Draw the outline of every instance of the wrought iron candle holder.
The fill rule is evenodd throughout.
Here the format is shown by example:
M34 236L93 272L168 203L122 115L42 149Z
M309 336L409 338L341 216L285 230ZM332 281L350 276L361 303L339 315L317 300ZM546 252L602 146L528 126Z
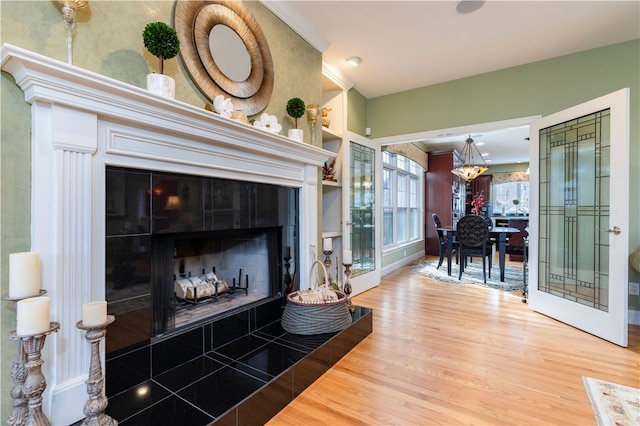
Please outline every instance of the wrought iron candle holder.
M28 370L25 366L26 360L26 356L23 345L22 339L14 339L18 341L18 347L17 358L12 364L11 376L14 385L10 393L13 400L13 410L11 415L5 422L5 426L21 426L26 424L29 412L28 413L27 399L24 394L23 386L26 378ZM21 300L32 297L37 297L46 294L46 290L41 289L38 295L25 297L11 297L7 295L3 297L3 299L14 303L14 306Z
M293 291L293 281L292 277L290 273L290 263L291 257L289 256L285 256L287 257L284 257L285 262L284 267L285 265L285 271L284 282L285 286L284 288L285 296L289 294Z
M324 264L328 273L326 277L325 277L328 282L325 283L329 285L333 282L331 275L330 270L330 269L332 262L330 256L331 256L333 252L332 250L327 250L329 251L323 251L323 252L325 256Z
M46 388L46 380L42 372L41 366L44 362L41 358L41 353L46 337L50 334L59 330L60 326L59 322L50 322L49 330L38 334L21 336L16 334L16 330L9 332L9 340L19 340L26 356L26 360L23 365L26 369L26 376L22 385L22 395L27 399L28 415L24 424L28 426L51 426L50 422L42 410L42 394Z
M117 426L118 422L106 414L104 412L108 404L108 398L102 395L104 380L100 359L99 344L106 334L106 327L115 321L114 315L108 315L105 323L94 326L84 326L83 321L79 321L76 325L78 329L85 330L85 338L91 345L91 354L89 374L88 378L86 382L89 398L85 404L83 412L86 416L81 425L94 426Z
M351 313L355 312L355 308L353 304L351 299L352 287L350 281L351 270L352 264L342 264L345 268L344 276L345 274L345 279L343 287L343 291L346 296L346 303Z

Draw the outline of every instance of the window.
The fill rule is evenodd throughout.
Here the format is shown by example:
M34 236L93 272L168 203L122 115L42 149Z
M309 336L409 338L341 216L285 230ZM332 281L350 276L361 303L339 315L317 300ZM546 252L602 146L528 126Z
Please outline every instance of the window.
M529 181L517 181L515 182L508 182L492 185L491 198L492 198L493 214L498 215L513 215L517 212L521 214L528 214L529 210ZM514 204L514 200L518 200L518 204Z
M388 249L422 239L422 198L418 195L422 192L423 182L422 168L415 162L403 156L385 151L382 153L383 163L383 248Z

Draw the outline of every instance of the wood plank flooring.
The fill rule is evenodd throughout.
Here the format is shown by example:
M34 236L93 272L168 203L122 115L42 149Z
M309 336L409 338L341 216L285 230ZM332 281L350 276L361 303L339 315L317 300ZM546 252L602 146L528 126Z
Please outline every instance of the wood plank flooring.
M640 326L630 326L630 348L623 348L532 311L521 300L521 292L507 292L475 286L437 282L412 272L405 266L383 277L379 286L354 298L355 304L374 308L373 333L369 336L270 421L267 425L442 425L463 424L486 425L596 425L595 419L581 377L588 376L640 388Z

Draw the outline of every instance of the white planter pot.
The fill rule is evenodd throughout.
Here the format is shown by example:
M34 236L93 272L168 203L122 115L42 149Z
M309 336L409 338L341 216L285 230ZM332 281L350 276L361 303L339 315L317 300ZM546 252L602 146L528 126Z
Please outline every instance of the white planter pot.
M301 129L289 129L288 132L288 137L294 140L302 142L303 140L303 130Z
M175 98L175 80L172 78L162 74L152 73L147 75L147 90L151 92L159 95L165 97L173 99Z

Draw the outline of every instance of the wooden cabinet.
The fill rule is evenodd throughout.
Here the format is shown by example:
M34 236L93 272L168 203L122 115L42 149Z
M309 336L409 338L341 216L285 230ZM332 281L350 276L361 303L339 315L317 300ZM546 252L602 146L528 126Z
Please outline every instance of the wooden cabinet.
M491 215L491 211L486 210L490 208L491 194L491 179L492 175L488 174L484 174L471 181L466 182L466 191L465 214L470 214L472 208L471 203L475 194L484 193L485 201L482 211Z
M514 261L523 261L524 238L528 236L526 229L528 226L529 222L528 218L510 218L508 221L508 226L514 228L520 229L520 233L513 233L509 238L507 249L507 253L509 253L509 260Z
M454 149L428 152L428 170L425 175L425 252L429 255L439 255L439 242L431 214L436 213L444 226L455 226L458 220L464 213L466 195L465 180L451 173L452 169L462 164L462 159Z

